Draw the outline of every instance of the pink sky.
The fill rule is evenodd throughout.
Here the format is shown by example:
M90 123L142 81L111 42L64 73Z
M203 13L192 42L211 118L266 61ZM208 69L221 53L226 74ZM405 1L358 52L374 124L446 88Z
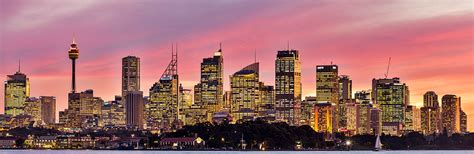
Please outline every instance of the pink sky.
M121 58L130 55L141 56L141 88L146 94L151 86L160 77L171 57L171 43L179 43L179 62L180 79L186 88L190 88L199 81L199 65L203 58L211 56L222 41L225 63L225 88L229 89L229 75L254 61L253 52L257 49L257 59L260 63L261 80L270 85L274 84L274 61L278 50L286 49L288 40L291 48L301 50L303 91L304 96L315 95L315 66L319 64L328 64L332 62L339 65L340 74L349 75L353 81L353 91L371 89L371 78L382 78L386 70L388 58L392 57L389 76L401 78L410 88L411 104L422 105L422 96L426 91L433 90L441 97L446 94L455 94L462 97L462 108L468 115L468 129L474 131L474 13L472 1L390 1L366 0L350 3L345 2L308 0L294 1L247 0L231 1L212 1L208 0L190 1L91 1L34 0L29 1L0 1L0 76L6 79L6 75L15 73L18 59L22 60L22 71L30 77L32 96L57 96L57 111L67 108L67 94L70 89L70 71L71 63L66 54L74 32L80 51L80 56L77 62L77 90L94 89L95 94L106 100L112 100L114 96L120 94ZM3 113L4 98L4 84L0 88L0 112Z

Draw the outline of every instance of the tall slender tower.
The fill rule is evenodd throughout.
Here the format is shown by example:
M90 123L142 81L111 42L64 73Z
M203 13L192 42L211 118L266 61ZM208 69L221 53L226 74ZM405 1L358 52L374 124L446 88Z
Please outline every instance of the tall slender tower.
M76 43L75 38L74 36L73 39L73 40L70 46L70 48L68 52L69 57L72 61L72 87L71 92L74 93L76 92L75 75L75 60L78 59L79 55L79 50Z
M278 51L276 60L275 61L275 92L276 120L286 122L292 125L298 125L300 112L301 102L302 89L301 78L301 63L299 57L299 50L291 50L289 49L287 50Z

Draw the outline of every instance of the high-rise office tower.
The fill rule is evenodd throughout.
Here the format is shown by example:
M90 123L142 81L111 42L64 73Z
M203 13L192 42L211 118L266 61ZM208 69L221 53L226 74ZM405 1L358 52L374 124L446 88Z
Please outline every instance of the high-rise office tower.
M258 112L258 108L261 103L260 97L260 93L259 88L260 88L259 77L259 63L254 63L247 66L239 71L235 73L230 77L231 85L232 99L231 112L234 121L244 120L242 121L252 120L257 117Z
M444 95L442 98L442 126L444 130L445 128L449 136L450 135L454 133L460 133L461 129L460 125L461 119L461 98L455 95Z
M56 98L53 96L41 96L39 97L41 104L41 117L42 121L46 124L54 124L56 120L56 115L55 117L56 109Z
M336 65L317 65L316 68L316 93L317 101L321 103L326 103L326 102L330 103L334 106L338 105L339 95L339 91L338 70L338 66Z
M467 117L466 113L462 110L461 109L460 120L460 129L461 133L467 133Z
M259 94L261 102L258 108L258 117L264 119L269 122L272 122L276 120L275 113L276 113L275 108L275 96L274 87L272 86L264 85L263 81L262 83L261 81L260 84L259 90L260 94Z
M275 61L275 92L276 120L281 121L287 122L291 125L298 125L300 112L302 94L301 73L301 64L298 50L284 50L282 51L278 51L277 57Z
M222 48L215 52L213 57L204 58L201 64L201 74L200 83L197 85L200 90L200 102L208 111L208 121L211 121L213 114L220 111L223 107L223 100L224 102L223 95L223 73L224 75L223 68L223 62Z
M41 113L41 104L40 99L39 99L35 97L30 97L25 100L25 105L24 109L25 113L23 114L31 116L32 120L34 121L36 125L40 125L42 124Z
M317 65L316 68L316 98L318 103L330 103L334 108L333 114L335 114L331 117L335 119L332 120L333 124L332 127L333 131L337 131L341 122L341 118L342 116L340 111L340 107L342 107L339 102L339 87L338 66L336 65Z
M353 99L352 98L352 81L349 76L345 75L341 75L339 78L339 100L343 102L345 100Z
M128 56L123 58L122 59L122 98L124 98L126 94L127 91L140 91L140 58L133 56Z
M143 92L141 91L128 91L126 97L125 105L126 111L126 123L128 127L143 129L144 123L144 111Z
M422 107L421 109L420 107L421 117L421 129L422 133L426 135L430 135L434 133L440 133L442 129L441 128L441 119L440 115L441 115L439 108L427 107Z
M411 131L418 132L421 130L421 117L420 108L419 110L416 106L410 105L408 105L405 110L405 114L404 127L403 126L404 131L411 132Z
M378 108L370 108L370 113L369 111L370 117L370 121L369 119L370 125L370 134L379 135L381 135L382 131L382 113L383 111Z
M334 120L333 116L334 106L330 103L326 102L324 103L316 103L314 106L314 120L315 120L313 128L316 132L324 132L331 133L334 131L333 126L334 122L332 121Z
M371 111L373 107L372 104L363 102L364 103L357 103L356 106L356 134L370 134L372 130L371 129Z
M7 75L7 80L5 81L4 90L4 100L5 114L9 115L14 116L20 115L24 113L25 101L30 95L30 85L28 77L24 74L20 72L20 64L18 70L15 74L11 75Z
M147 109L147 128L154 130L160 130L163 132L167 132L172 131L178 129L177 126L180 126L179 115L179 91L178 68L178 56L173 49L172 54L172 58L165 71L160 78L160 80L153 85L150 89L149 102Z
M429 107L438 108L439 106L438 99L438 95L433 91L429 91L424 94L424 101L423 106L425 107Z
M438 97L436 93L432 91L429 91L424 94L424 105L421 109L420 107L421 117L421 130L425 135L429 135L435 133L439 133L442 131L441 128L442 127L441 122L441 114L439 105L438 101Z
M301 106L301 112L299 125L308 125L312 127L314 127L314 106L316 103L316 97L312 96L308 96L302 101Z
M382 117L381 122L382 120L382 130L386 134L391 134L398 135L402 128L404 121L405 109L408 104L409 100L409 92L408 87L405 83L401 83L399 78L393 78L391 79L386 78L382 79L373 79L372 82L373 92L372 94L375 105L379 107L382 111L381 110Z

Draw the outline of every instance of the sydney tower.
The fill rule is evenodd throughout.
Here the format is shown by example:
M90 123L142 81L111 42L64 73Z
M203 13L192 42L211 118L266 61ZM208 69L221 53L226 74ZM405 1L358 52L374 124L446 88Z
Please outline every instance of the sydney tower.
M76 92L76 88L75 75L75 61L79 56L79 48L78 50L77 45L75 41L75 38L73 38L73 40L70 46L70 48L68 52L69 56L69 57L72 61L72 91L70 92L74 93Z

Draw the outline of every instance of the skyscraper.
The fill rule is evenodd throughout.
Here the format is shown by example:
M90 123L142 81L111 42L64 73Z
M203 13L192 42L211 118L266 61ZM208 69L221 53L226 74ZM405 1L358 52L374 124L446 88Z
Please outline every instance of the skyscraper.
M30 87L29 78L24 74L20 72L20 65L18 69L18 70L15 74L11 75L7 75L7 79L5 82L4 90L5 114L7 114L12 116L16 116L24 113L25 101L30 95Z
M223 71L223 63L222 48L215 52L213 57L204 58L201 64L201 74L200 83L196 86L200 86L200 98L200 102L208 111L208 121L212 120L211 119L213 114L220 111L223 107L223 76L224 72Z
M316 93L317 101L321 103L325 103L326 102L330 103L335 106L338 105L339 99L339 91L338 70L338 66L336 65L317 65L316 68Z
M235 73L230 77L232 97L231 113L234 120L237 121L241 120L245 121L252 120L257 117L258 112L258 108L261 103L259 88L260 88L259 77L259 63L254 63L247 66L239 71Z
M125 105L126 111L126 118L127 126L130 127L134 128L143 129L144 123L144 107L143 96L143 92L139 91L128 91L126 97Z
M92 120L93 121L99 117L100 117L101 113L101 108L103 103L102 99L98 97L94 97L93 90L89 90L91 89L78 93L77 92L69 93L68 98L68 106L67 113L67 118L66 126L72 128L82 128L87 122L84 121L88 121ZM96 122L91 122L94 123Z
M455 95L444 95L442 98L442 125L444 130L445 128L449 136L450 135L454 133L460 133L461 129L460 123L461 121L461 98Z
M421 118L420 109L419 110L416 106L410 105L408 105L405 110L405 114L404 127L403 126L404 131L410 132L412 131L417 132L421 130L421 125L420 127L421 122Z
M25 107L24 109L25 113L23 114L31 116L32 120L34 121L36 125L40 125L42 124L41 113L42 115L41 107L41 103L39 99L35 97L30 97L25 100Z
M302 92L301 75L301 64L298 50L285 50L281 51L278 51L277 57L275 61L275 88L276 116L276 120L281 121L287 122L291 125L298 125L300 112Z
M178 117L179 107L179 89L178 70L178 66L177 51L175 54L173 49L172 52L172 58L165 71L160 78L160 80L154 84L150 89L149 102L147 110L147 127L154 130L160 130L164 132L172 131L177 129L178 123L180 122Z
M424 94L424 106L420 109L421 113L421 131L426 135L437 133L441 132L441 116L440 109L438 101L438 97L436 93L432 91L429 91Z
M122 97L124 98L126 94L127 91L140 91L140 58L133 56L128 56L123 58L122 59Z
M46 124L54 124L56 120L55 112L56 114L56 98L53 96L41 96L39 97L41 104L41 117L42 121Z
M435 133L439 133L442 131L441 126L441 119L440 115L441 115L439 108L427 107L423 107L420 109L421 115L421 130L423 134L428 135Z
M424 107L429 107L438 108L439 105L438 100L438 95L433 91L429 91L424 94L424 104L423 102Z
M352 81L349 76L345 75L341 75L339 78L339 100L341 101L345 100L352 99Z
M339 127L341 120L341 116L340 107L342 107L339 102L339 87L338 66L336 65L317 65L316 68L316 99L318 103L329 103L334 107L334 111L331 113L335 115L330 116L335 119L332 120L333 123L332 126L333 131L338 131Z
M331 103L327 102L323 103L316 103L314 107L314 120L315 120L313 128L316 132L326 132L331 133L334 131L333 126L334 122L332 121L334 120L333 115L334 107Z
M467 133L467 117L466 113L462 110L461 109L460 120L460 129L461 133Z
M275 110L275 96L274 87L272 86L264 85L264 83L262 82L260 82L259 92L261 102L258 108L258 117L264 119L269 122L271 122L275 121L276 117L275 116L276 111Z
M393 132L400 133L401 127L404 122L405 109L408 104L409 100L409 93L408 86L405 84L400 82L400 78L393 78L391 79L386 78L382 79L372 79L373 94L373 98L375 105L379 107L382 111L381 110L382 117L381 122L382 120L382 131L386 131L385 134L393 134Z

